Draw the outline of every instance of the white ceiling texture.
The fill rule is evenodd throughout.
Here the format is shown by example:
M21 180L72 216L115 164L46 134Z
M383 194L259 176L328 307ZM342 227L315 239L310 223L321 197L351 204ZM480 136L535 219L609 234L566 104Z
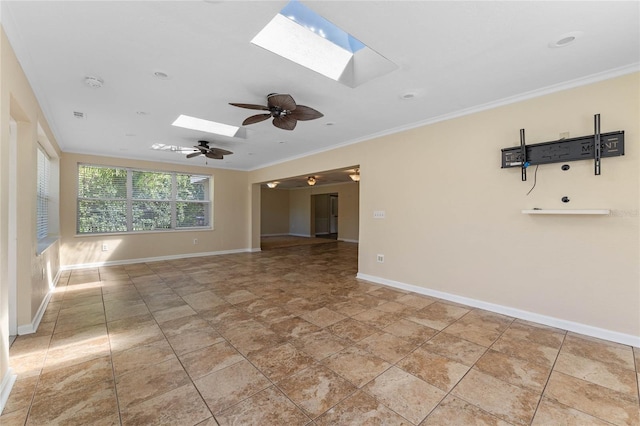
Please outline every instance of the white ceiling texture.
M251 170L324 150L575 85L640 70L640 3L636 1L528 1L300 1L306 6L338 26L396 65L392 71L351 88L250 43L253 38L288 4L284 1L1 1L3 25L58 142L63 151L174 163L205 165L204 156L188 159L181 152L151 150L152 144L191 147L201 138L235 153L220 160L207 160L208 167ZM323 112L324 118L299 122L294 131L282 130L265 121L243 127L246 138L219 136L170 125L181 114L238 126L247 116L261 112L231 106L228 102L264 104L269 93L288 93L299 103ZM84 80L89 76L103 80L102 88L90 88ZM558 48L553 44L568 37L575 37L575 41ZM84 114L82 120L73 116L77 111ZM158 78L154 73L165 73L167 78ZM412 155L392 150L392 155Z

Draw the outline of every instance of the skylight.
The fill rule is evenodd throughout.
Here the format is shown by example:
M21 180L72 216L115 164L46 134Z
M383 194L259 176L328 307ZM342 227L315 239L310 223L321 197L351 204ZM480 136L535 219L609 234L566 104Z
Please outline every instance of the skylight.
M251 42L289 60L351 87L355 87L369 80L394 70L397 66L373 50L351 35L297 1L292 0L257 34Z
M216 134L230 137L239 136L238 133L239 127L229 125L184 115L180 115L172 124L174 126Z

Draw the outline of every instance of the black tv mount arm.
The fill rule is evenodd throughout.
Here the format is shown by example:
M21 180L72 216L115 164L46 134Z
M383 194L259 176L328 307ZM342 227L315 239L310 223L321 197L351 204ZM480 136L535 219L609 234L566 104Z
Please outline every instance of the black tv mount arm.
M601 133L600 126L600 114L595 114L594 119L594 134L592 135L535 144L526 145L524 128L520 130L520 147L502 148L502 168L520 167L522 181L527 181L526 168L532 165L547 164L590 159L594 159L594 175L601 175L601 158L619 156L624 155L624 131L618 131L606 133Z

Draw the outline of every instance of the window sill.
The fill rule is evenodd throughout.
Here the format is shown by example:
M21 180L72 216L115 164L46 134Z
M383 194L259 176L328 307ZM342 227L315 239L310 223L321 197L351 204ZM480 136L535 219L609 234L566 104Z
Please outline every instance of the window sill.
M115 232L97 233L93 233L75 234L75 238L106 236L113 236L136 235L154 234L165 233L185 232L204 231L211 231L215 229L212 227L201 227L197 228L190 228L168 229L160 230L138 231Z
M49 236L42 239L38 240L37 244L37 248L36 255L38 256L42 254L57 242L59 238L58 236Z

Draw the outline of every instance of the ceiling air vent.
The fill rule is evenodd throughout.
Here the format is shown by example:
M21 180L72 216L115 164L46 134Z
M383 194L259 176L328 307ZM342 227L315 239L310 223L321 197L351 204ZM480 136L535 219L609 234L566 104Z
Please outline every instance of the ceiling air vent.
M73 115L76 119L86 119L86 117L84 113L82 112L75 111L74 110Z

